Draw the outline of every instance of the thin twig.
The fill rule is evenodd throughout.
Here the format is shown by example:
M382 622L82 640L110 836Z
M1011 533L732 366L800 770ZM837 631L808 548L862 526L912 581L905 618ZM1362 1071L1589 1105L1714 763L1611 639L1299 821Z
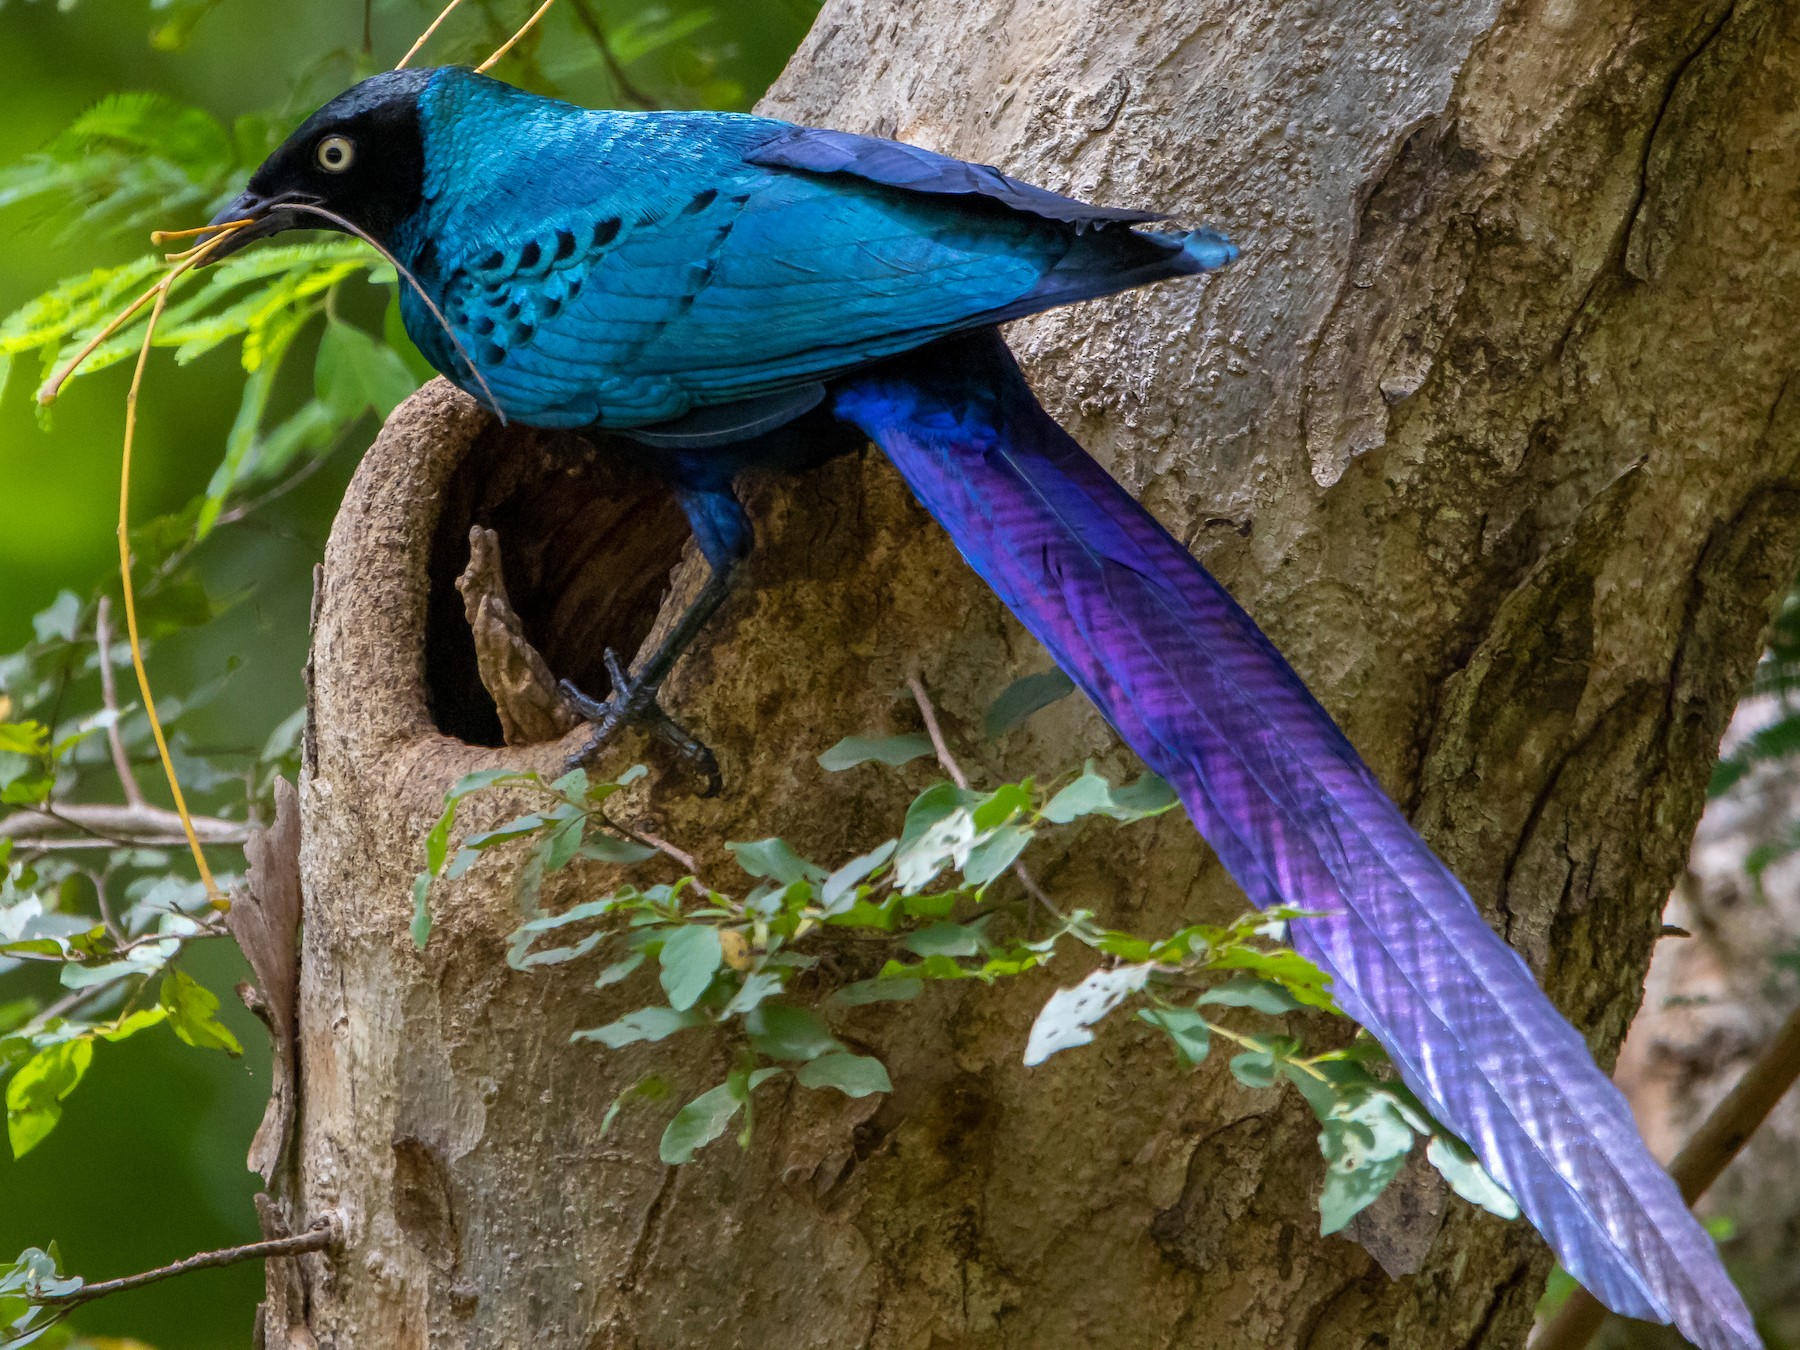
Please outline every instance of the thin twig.
M277 483L261 495L220 513L215 522L215 527L238 523L302 485L321 469L342 447L345 437L340 434L321 452L312 457L301 468Z
M1066 917L1048 894L1041 888L1021 862L1015 862L1013 866L1014 875L1028 895L1058 920L1067 923Z
M285 209L318 216L362 240L383 257L410 286L443 331L481 389L490 407L503 426L507 424L507 416L461 340L449 324L441 309L410 270L403 265L389 248L364 229L347 218L326 208L304 202L287 203Z
M607 33L586 0L570 0L571 7L578 21L588 32L599 52L610 76L619 93L627 100L646 110L654 110L660 107L660 103L642 91L629 76L613 50Z
M11 838L35 847L65 845L69 842L56 837L61 830L74 831L108 847L159 846L164 843L185 843L187 838L178 814L155 806L127 807L108 804L62 803L53 808L19 811L0 818L0 838ZM199 842L220 845L240 844L248 838L248 824L207 816L190 816Z
M400 70L407 66L451 13L459 7L463 0L449 0L449 2L396 64L393 70Z
M616 821L602 811L602 818L608 827L633 840L664 854L681 865L691 874L698 874L698 864L694 857L660 837Z
M937 761L957 787L965 791L970 790L969 780L949 748L931 698L916 667L907 673L906 682L918 708ZM1060 922L1067 923L1066 917L1050 897L1034 880L1022 862L1015 861L1011 870L1027 894Z
M45 1307L71 1308L111 1295L201 1270L228 1266L244 1262L320 1251L339 1244L340 1235L336 1221L321 1219L314 1222L306 1232L294 1236L266 1240L199 1254L160 1268L112 1280L83 1285L65 1294L35 1296L34 1302Z
M110 597L102 596L98 603L96 619L96 639L99 656L99 669L104 707L112 717L105 731L112 758L128 806L135 810L145 809L147 804L134 775L120 732L120 709L112 666L111 651Z
M908 672L906 681L919 710L938 762L958 788L969 791L969 781L949 749L938 720L935 709L918 671L914 669Z
M1800 1008L1794 1010L1729 1092L1701 1124L1669 1166L1669 1172L1690 1206L1704 1194L1800 1077ZM1532 1350L1583 1350L1608 1316L1607 1311L1586 1289L1576 1289L1532 1346Z
M492 53L488 58L475 68L477 74L484 74L504 58L509 51L531 30L555 2L555 0L543 0L543 2L517 31L499 48Z

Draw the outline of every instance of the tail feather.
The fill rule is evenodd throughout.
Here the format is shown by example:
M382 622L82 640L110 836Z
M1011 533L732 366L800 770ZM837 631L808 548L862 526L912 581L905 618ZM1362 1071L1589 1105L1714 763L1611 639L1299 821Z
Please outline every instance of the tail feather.
M1385 1046L1407 1085L1469 1143L1578 1279L1618 1313L1673 1324L1704 1350L1752 1350L1761 1344L1711 1242L1644 1145L1622 1095L1593 1062L1583 1039L1541 992L1524 961L1486 925L1462 886L1408 824L1338 728L1243 609L1042 410L995 332L941 345L847 380L835 391L835 411L878 443L976 570L1084 690L1147 764L1168 779L1225 865L1257 906L1284 904L1322 913L1292 924L1294 945L1331 975L1337 1001Z

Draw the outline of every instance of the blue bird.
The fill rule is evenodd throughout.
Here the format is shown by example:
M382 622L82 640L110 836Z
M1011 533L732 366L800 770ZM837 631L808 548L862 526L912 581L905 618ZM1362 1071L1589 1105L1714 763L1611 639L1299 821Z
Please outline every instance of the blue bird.
M1227 265L1237 250L1212 231L1161 229L1154 214L1086 205L975 166L902 144L734 114L593 112L526 93L460 68L377 75L324 106L263 164L216 222L251 220L218 253L291 227L338 228L372 239L417 279L401 300L407 330L436 368L503 417L538 427L604 429L634 440L680 500L714 576L667 641L590 710L604 734L625 719L655 719L654 688L717 605L752 533L731 481L745 464L793 465L864 436L878 444L967 559L1147 763L1175 787L1195 823L1254 903L1317 913L1292 924L1292 942L1332 977L1334 997L1385 1046L1405 1084L1468 1142L1581 1282L1618 1313L1674 1325L1703 1350L1746 1350L1761 1344L1713 1245L1643 1144L1624 1100L1515 954L1485 923L1463 887L1410 826L1338 728L1242 607L1040 407L994 326L1023 314Z

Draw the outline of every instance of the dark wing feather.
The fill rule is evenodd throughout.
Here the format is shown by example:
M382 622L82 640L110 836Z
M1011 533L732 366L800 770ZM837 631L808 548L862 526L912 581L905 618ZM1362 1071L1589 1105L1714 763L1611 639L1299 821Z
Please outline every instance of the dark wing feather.
M826 175L843 174L892 188L925 194L978 197L1042 219L1081 226L1096 224L1143 224L1169 219L1160 213L1092 205L1012 178L992 166L967 162L902 142L824 129L790 126L744 155L747 163Z

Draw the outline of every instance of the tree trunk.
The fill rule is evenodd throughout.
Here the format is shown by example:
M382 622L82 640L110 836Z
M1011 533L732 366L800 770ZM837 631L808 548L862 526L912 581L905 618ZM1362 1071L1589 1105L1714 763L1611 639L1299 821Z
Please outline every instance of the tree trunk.
M905 138L1083 196L1225 226L1245 256L1219 279L1129 295L1017 325L1010 334L1049 405L1246 603L1603 1056L1626 1028L1720 734L1800 542L1800 399L1789 397L1800 308L1800 9L1779 0L1553 0L1425 5L1343 0L832 0L764 108L777 116ZM1020 1053L1035 1006L1073 971L855 1010L842 1033L886 1059L896 1090L860 1101L802 1092L762 1108L747 1152L724 1140L681 1169L656 1162L657 1110L601 1120L618 1091L657 1066L691 1095L724 1077L726 1050L691 1037L612 1053L568 1038L644 1001L579 963L519 973L502 956L519 916L509 862L497 855L435 893L437 927L423 955L409 941L410 885L445 788L463 771L502 763L555 770L572 743L500 749L453 584L474 522L497 530L515 608L555 673L602 688L601 646L636 648L684 534L666 500L570 440L498 428L439 383L398 411L353 482L324 563L314 643L310 751L302 787L304 908L293 1217L340 1216L343 1250L304 1263L304 1316L270 1317L269 1343L404 1350L414 1347L1255 1348L1518 1346L1548 1263L1530 1232L1429 1195L1411 1220L1370 1225L1369 1246L1437 1235L1418 1273L1392 1279L1362 1246L1316 1235L1321 1164L1307 1110L1292 1094L1239 1088L1216 1062L1184 1075L1143 1028L1026 1071ZM625 744L607 764L658 764L621 812L728 876L722 841L780 834L836 862L887 836L926 771L823 773L812 757L844 733L916 726L894 692L915 662L951 721L971 724L1010 678L1048 663L967 570L878 456L865 452L798 479L749 485L760 545L743 584L668 686L670 707L719 753L725 791L709 800L653 747ZM1046 886L1141 932L1237 913L1243 903L1178 815L1127 831L1097 830L1033 866ZM1126 759L1092 709L1068 699L1004 741L988 768L1011 775ZM607 880L597 866L544 893L553 908ZM496 796L466 813L475 829L522 808Z

